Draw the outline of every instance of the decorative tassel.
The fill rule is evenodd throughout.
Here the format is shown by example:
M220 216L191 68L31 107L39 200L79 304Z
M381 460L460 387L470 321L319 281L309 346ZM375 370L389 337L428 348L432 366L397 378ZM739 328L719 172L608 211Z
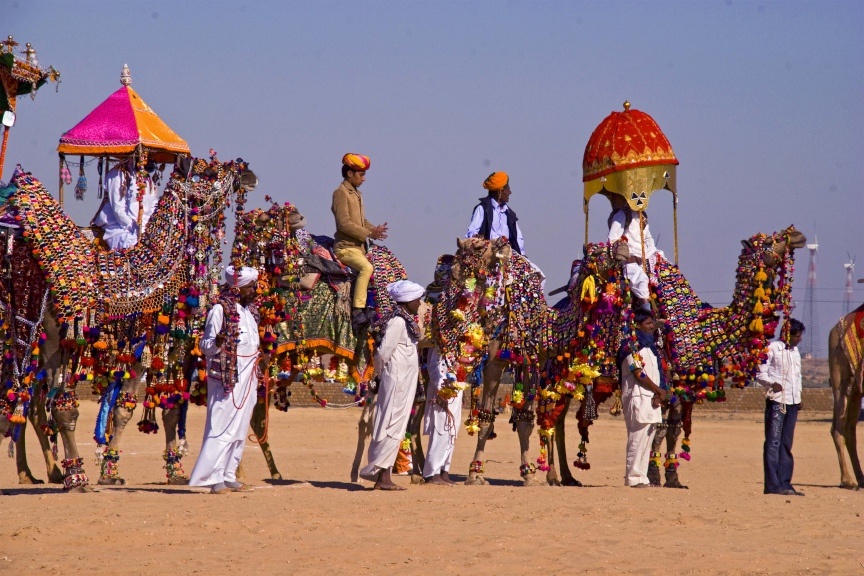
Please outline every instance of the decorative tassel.
M72 180L71 174L66 163L65 162L61 169L60 174L61 179L65 185L70 185Z
M756 315L762 315L763 313L763 307L761 301L757 300L753 308L752 312Z
M597 302L596 289L595 281L593 276L588 276L583 282L580 297L581 301L587 303L592 306Z
M761 285L754 290L754 298L761 300L765 298L766 294L766 293L764 289Z
M749 325L749 330L754 333L758 333L760 334L764 332L763 322L761 317L756 317Z
M765 273L763 268L760 267L758 271L755 276L755 281L761 284L761 283L766 282L768 278L766 273Z
M74 190L76 200L83 200L87 189L87 180L84 171L84 159L85 158L81 157L81 163L79 169L79 177Z

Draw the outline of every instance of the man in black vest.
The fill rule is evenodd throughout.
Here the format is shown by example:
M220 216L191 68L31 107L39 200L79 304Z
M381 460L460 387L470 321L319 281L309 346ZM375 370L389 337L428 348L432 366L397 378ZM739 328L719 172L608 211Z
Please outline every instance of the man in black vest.
M491 240L506 236L511 247L516 253L524 255L524 241L517 222L518 218L515 213L507 204L511 194L508 175L504 172L495 172L484 181L483 187L488 190L488 195L480 199L479 204L475 206L467 233L466 238L478 236Z

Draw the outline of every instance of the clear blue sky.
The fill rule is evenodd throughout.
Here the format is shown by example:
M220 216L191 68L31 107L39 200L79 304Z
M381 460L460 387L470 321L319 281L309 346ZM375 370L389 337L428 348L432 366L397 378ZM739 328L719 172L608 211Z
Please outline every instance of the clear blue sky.
M339 183L340 157L349 150L371 156L372 164L364 189L369 221L390 223L389 244L419 283L430 281L437 255L454 250L456 237L464 234L484 178L495 169L508 171L529 257L547 273L550 289L565 282L570 262L581 253L583 235L581 160L588 137L601 120L628 98L635 108L651 114L665 132L681 162L678 170L680 266L705 301L724 306L731 297L740 239L795 224L811 238L819 233L818 310L822 340L840 313L847 251L859 257L857 278L864 276L864 2L383 2L44 2L3 0L2 35L35 45L41 65L52 64L62 72L60 92L44 87L34 102L22 98L8 151L6 175L18 161L57 192L57 139L118 87L120 68L128 62L138 94L202 157L213 147L223 159L240 156L249 161L262 182L250 206L264 206L264 194L299 205L313 232L333 234L330 194ZM671 197L657 195L650 203L652 229L666 253L672 255ZM591 240L604 239L608 207L601 197L592 202ZM84 202L67 201L69 212L78 223L87 223L98 207L94 190ZM795 295L802 315L808 255L798 255ZM864 300L864 285L855 284L857 301Z

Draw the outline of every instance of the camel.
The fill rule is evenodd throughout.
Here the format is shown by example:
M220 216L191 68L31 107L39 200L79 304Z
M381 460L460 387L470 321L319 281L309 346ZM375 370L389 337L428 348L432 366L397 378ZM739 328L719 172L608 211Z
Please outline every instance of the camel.
M828 359L830 379L834 400L834 404L831 434L837 452L841 475L841 488L857 490L864 487L864 475L857 452L857 439L856 428L859 417L864 379L864 309L864 303L857 309L841 318L829 333L829 355Z
M282 480L267 440L266 424L270 405L283 411L288 409L291 384L300 380L307 385L313 398L325 408L329 402L317 394L313 384L326 378L344 383L353 396L351 404L362 405L367 402L368 383L374 376L372 358L375 338L380 329L380 321L390 317L394 304L385 290L388 283L408 277L402 265L386 247L374 244L367 255L374 268L370 292L379 319L357 337L352 331L350 319L351 270L339 264L331 250L332 239L324 236L311 236L305 229L305 219L295 206L272 204L271 209L250 211L240 220L232 254L245 264L259 269L259 280L262 342L273 350L266 394L261 394L253 412L251 426L264 455L272 480ZM359 445L361 452L365 437L361 417Z
M42 317L28 317L31 322L44 327L38 366L45 366L34 379L25 377L21 386L31 385L33 402L29 415L37 434L54 433L63 438L63 484L66 491L87 491L90 485L75 439L78 415L77 384L89 383L102 395L100 417L95 432L96 441L108 445L101 449L101 484L123 484L118 474L119 441L137 403L137 396L145 370L148 374L144 417L138 428L155 432L154 408L161 406L166 430L166 466L170 472L180 470L176 432L189 369L184 371L185 353L193 335L202 328L205 303L212 291L220 257L225 208L233 195L239 211L257 180L242 160L220 163L213 155L210 160L180 160L148 226L137 245L124 252L102 252L70 220L37 179L24 172L12 181L19 188L9 201L8 210L22 229L23 245L33 256L13 261L13 289L19 294L48 283ZM54 466L53 457L40 436L50 477ZM39 408L44 404L51 420Z
M498 413L498 391L501 378L505 368L513 371L521 398L514 398L510 421L520 440L521 463L520 472L525 486L542 483L535 476L537 470L528 453L534 425L533 401L540 384L541 372L550 340L548 329L550 312L541 289L541 277L526 258L512 252L504 238L488 241L477 237L457 240L457 250L450 270L445 279L442 293L432 312L431 327L434 344L438 347L450 371L458 382L475 381L482 372L482 395L479 401L471 394L471 412L466 423L469 435L477 434L477 446L466 481L468 485L486 484L483 456L486 442L495 437L494 422Z
M777 313L789 314L793 250L805 246L806 238L792 226L785 230L771 235L758 234L744 241L737 269L737 280L732 303L726 308L710 308L701 302L677 267L658 255L652 270L652 288L660 316L665 319L662 351L666 356L670 371L672 398L667 428L661 427L655 439L654 455L649 473L654 483L659 483L659 465L665 467L666 487L682 488L677 472L679 455L689 460L692 405L703 400L721 401L726 397L722 387L724 377L739 385L754 377L762 360L762 352L778 323ZM593 331L583 330L581 336L571 340L569 350L579 361L587 363L582 372L596 372L592 395L587 394L577 415L583 444L588 442L587 430L596 409L587 404L601 403L617 389L618 369L614 361L616 350L630 329L597 321L597 316L586 318L582 325L592 324ZM585 288L585 264L596 266L589 257L582 262L582 273L570 289L570 302L579 301L593 309L602 304L607 282ZM681 455L676 452L681 431L685 434ZM658 454L664 441L667 449L665 462ZM585 465L584 448L580 447L580 464ZM566 454L559 451L560 460L566 464ZM625 289L621 294L625 302L630 296ZM600 359L590 356L601 350ZM602 348L595 344L600 341L605 344Z

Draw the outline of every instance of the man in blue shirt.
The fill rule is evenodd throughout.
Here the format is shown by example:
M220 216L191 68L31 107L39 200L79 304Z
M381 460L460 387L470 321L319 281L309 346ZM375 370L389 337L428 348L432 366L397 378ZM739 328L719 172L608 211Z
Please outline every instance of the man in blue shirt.
M524 255L524 241L517 222L518 218L508 204L511 193L508 175L504 172L495 172L484 181L483 187L488 190L488 195L480 200L479 204L475 206L467 233L466 238L477 236L490 240L505 236L513 250L519 254Z

